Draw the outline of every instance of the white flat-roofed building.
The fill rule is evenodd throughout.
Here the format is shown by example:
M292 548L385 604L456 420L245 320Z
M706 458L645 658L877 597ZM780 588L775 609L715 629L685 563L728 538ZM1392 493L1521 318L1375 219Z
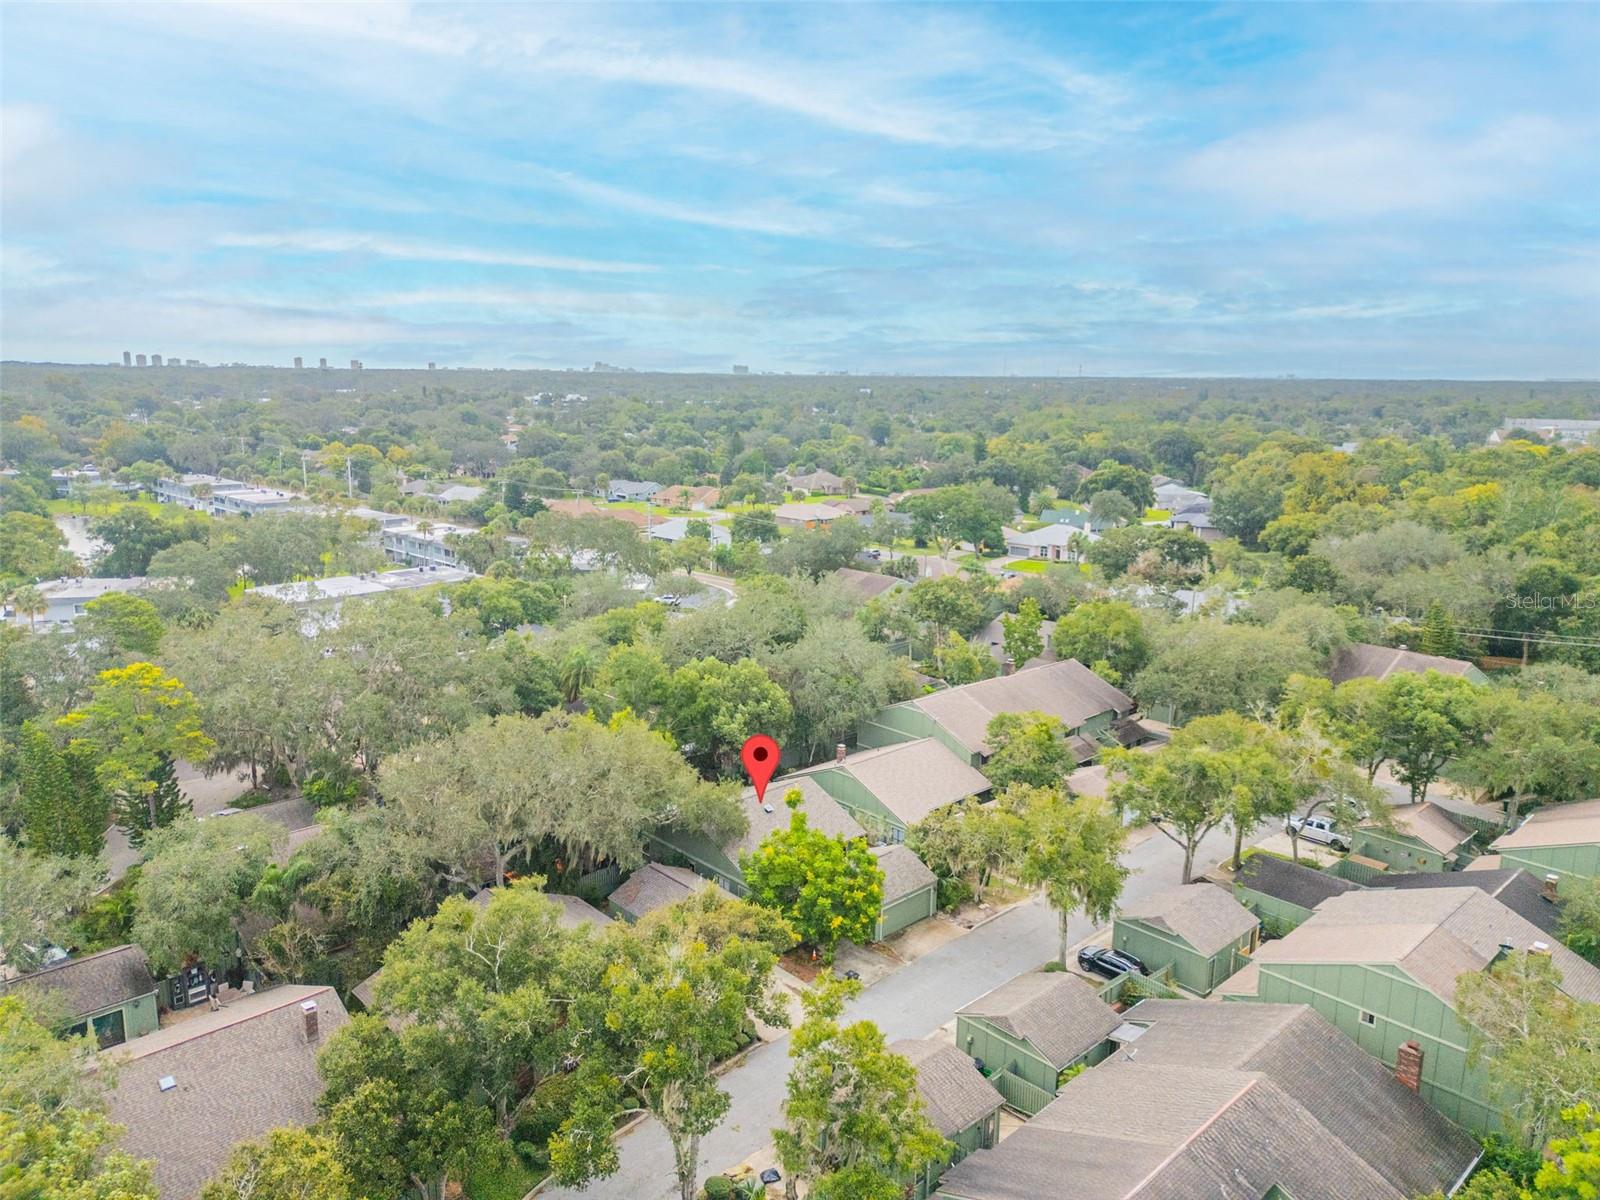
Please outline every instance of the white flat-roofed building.
M172 503L196 510L212 511L216 498L227 493L252 490L249 485L241 481L202 473L189 473L157 480L153 496L159 503Z
M147 585L145 577L102 578L80 577L59 579L34 585L47 605L43 611L32 613L20 612L8 600L0 610L0 617L9 624L42 630L54 627L70 628L77 617L84 615L88 603L112 592L134 592Z
M217 515L232 515L253 516L265 513L285 511L301 503L305 499L297 494L274 489L245 488L214 495L211 502L211 511Z
M468 527L439 522L423 524L412 524L384 530L381 536L383 550L391 560L414 566L425 565L455 567L458 562L455 551L444 541L451 534L469 534L475 531Z

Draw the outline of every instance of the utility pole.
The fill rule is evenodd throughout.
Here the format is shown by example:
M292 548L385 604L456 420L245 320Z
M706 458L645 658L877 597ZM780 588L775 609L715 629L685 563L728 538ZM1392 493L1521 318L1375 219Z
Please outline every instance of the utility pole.
M353 482L352 461L348 454L346 459L347 477L347 498L353 498Z
M302 465L302 472L303 490L309 491L307 468L307 454L303 450L301 455Z

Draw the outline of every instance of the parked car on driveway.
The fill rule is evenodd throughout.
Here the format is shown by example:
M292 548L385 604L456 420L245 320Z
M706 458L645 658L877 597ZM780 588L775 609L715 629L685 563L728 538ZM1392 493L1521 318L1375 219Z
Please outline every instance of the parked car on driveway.
M1149 975L1148 971L1140 959L1126 952L1104 947L1088 945L1079 950L1077 958L1080 969L1112 979L1125 974Z
M1336 828L1330 818L1319 816L1289 817L1285 823L1285 832L1297 832L1299 837L1308 841L1324 844L1343 852L1347 852L1351 845L1349 836Z

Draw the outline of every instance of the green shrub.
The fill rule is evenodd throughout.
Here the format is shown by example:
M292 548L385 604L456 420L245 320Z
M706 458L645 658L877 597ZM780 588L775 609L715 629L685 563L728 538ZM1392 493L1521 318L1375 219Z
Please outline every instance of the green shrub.
M966 881L956 878L940 877L937 882L937 897L939 908L952 911L972 897L972 890Z
M730 1200L733 1193L733 1182L722 1176L713 1176L706 1180L703 1189L704 1200Z
M569 1114L580 1087L577 1073L551 1076L541 1083L522 1110L511 1139L525 1160L542 1168L548 1165L548 1141Z

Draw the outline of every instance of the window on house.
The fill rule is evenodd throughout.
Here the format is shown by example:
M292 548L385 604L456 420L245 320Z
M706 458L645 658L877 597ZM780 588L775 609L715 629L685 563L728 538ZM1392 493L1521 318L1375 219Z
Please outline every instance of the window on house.
M1376 1017L1374 1013L1363 1011L1360 1015L1360 1022L1365 1025L1370 1026L1375 1026Z

